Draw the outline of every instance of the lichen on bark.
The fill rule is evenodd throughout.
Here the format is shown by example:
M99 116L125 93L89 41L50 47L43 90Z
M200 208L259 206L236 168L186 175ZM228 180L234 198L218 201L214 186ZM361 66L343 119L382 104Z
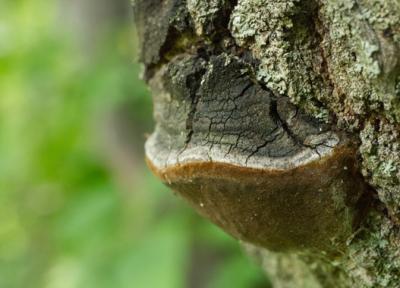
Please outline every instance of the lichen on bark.
M309 1L293 0L136 0L134 4L137 24L142 45L141 60L145 65L145 77L149 82L155 96L155 116L159 124L156 129L169 132L154 133L163 140L155 141L160 149L172 151L166 159L185 159L190 144L206 157L239 161L240 154L250 155L250 165L253 156L264 156L272 151L268 137L281 132L293 140L292 127L285 122L279 122L281 130L277 130L273 121L269 123L270 113L263 112L262 107L270 110L270 101L289 101L303 114L329 126L332 131L340 130L351 137L357 145L354 153L365 181L372 187L365 191L366 197L357 202L363 212L369 209L367 214L360 213L351 235L347 235L346 246L335 246L337 251L334 257L305 248L292 254L266 252L262 247L248 248L260 257L278 287L398 287L400 280L400 99L400 2L396 0L313 0ZM242 117L243 121L239 139L232 131L225 132ZM292 272L292 278L280 270L278 263L286 263ZM335 200L339 207L345 206L345 199L339 193ZM259 115L260 120L251 125L251 115ZM244 77L231 72L235 69L241 70ZM216 146L224 153L215 153ZM160 163L166 160L159 154ZM297 140L292 143L294 147L299 144ZM246 111L246 105L254 109ZM302 122L295 117L293 122ZM263 125L270 128L262 130Z

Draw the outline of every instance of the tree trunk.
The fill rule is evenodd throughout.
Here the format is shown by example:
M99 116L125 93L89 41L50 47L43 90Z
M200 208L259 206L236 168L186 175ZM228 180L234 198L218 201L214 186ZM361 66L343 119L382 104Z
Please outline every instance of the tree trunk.
M146 143L146 156L149 165L156 175L191 204L197 211L243 242L249 254L258 259L276 287L399 287L400 283L400 47L400 1L359 0L311 1L289 0L135 0L134 5L135 16L141 47L140 59L145 67L143 76L152 88L156 129Z

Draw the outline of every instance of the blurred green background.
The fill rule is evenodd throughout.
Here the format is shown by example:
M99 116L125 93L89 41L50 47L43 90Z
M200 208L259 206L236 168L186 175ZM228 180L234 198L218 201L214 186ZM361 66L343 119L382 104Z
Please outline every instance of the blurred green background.
M65 288L135 287L140 288L218 287L268 287L259 268L243 254L238 243L198 216L150 174L143 161L143 145L146 134L152 131L151 98L145 85L139 79L140 67L135 61L135 37L128 0L1 0L0 5L0 266L0 288L26 287Z

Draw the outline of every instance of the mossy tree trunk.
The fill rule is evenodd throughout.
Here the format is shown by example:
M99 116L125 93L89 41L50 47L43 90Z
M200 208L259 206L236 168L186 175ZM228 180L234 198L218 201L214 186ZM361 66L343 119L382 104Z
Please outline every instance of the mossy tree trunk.
M156 129L146 145L148 161L157 175L185 198L202 214L242 241L248 252L259 260L276 287L400 287L400 2L396 0L302 0L135 0L134 4L135 16L141 47L140 59L145 67L143 76L152 89L155 108Z

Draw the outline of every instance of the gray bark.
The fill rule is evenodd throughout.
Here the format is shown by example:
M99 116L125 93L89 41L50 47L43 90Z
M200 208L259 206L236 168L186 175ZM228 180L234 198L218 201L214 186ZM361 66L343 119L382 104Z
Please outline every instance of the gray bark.
M153 91L155 130L146 143L146 156L150 167L156 175L191 204L197 211L243 242L248 253L259 260L276 287L399 287L400 283L400 124L400 2L396 0L381 1L369 0L302 1L298 0L138 0L133 3L141 48L140 60L145 65L144 76Z

